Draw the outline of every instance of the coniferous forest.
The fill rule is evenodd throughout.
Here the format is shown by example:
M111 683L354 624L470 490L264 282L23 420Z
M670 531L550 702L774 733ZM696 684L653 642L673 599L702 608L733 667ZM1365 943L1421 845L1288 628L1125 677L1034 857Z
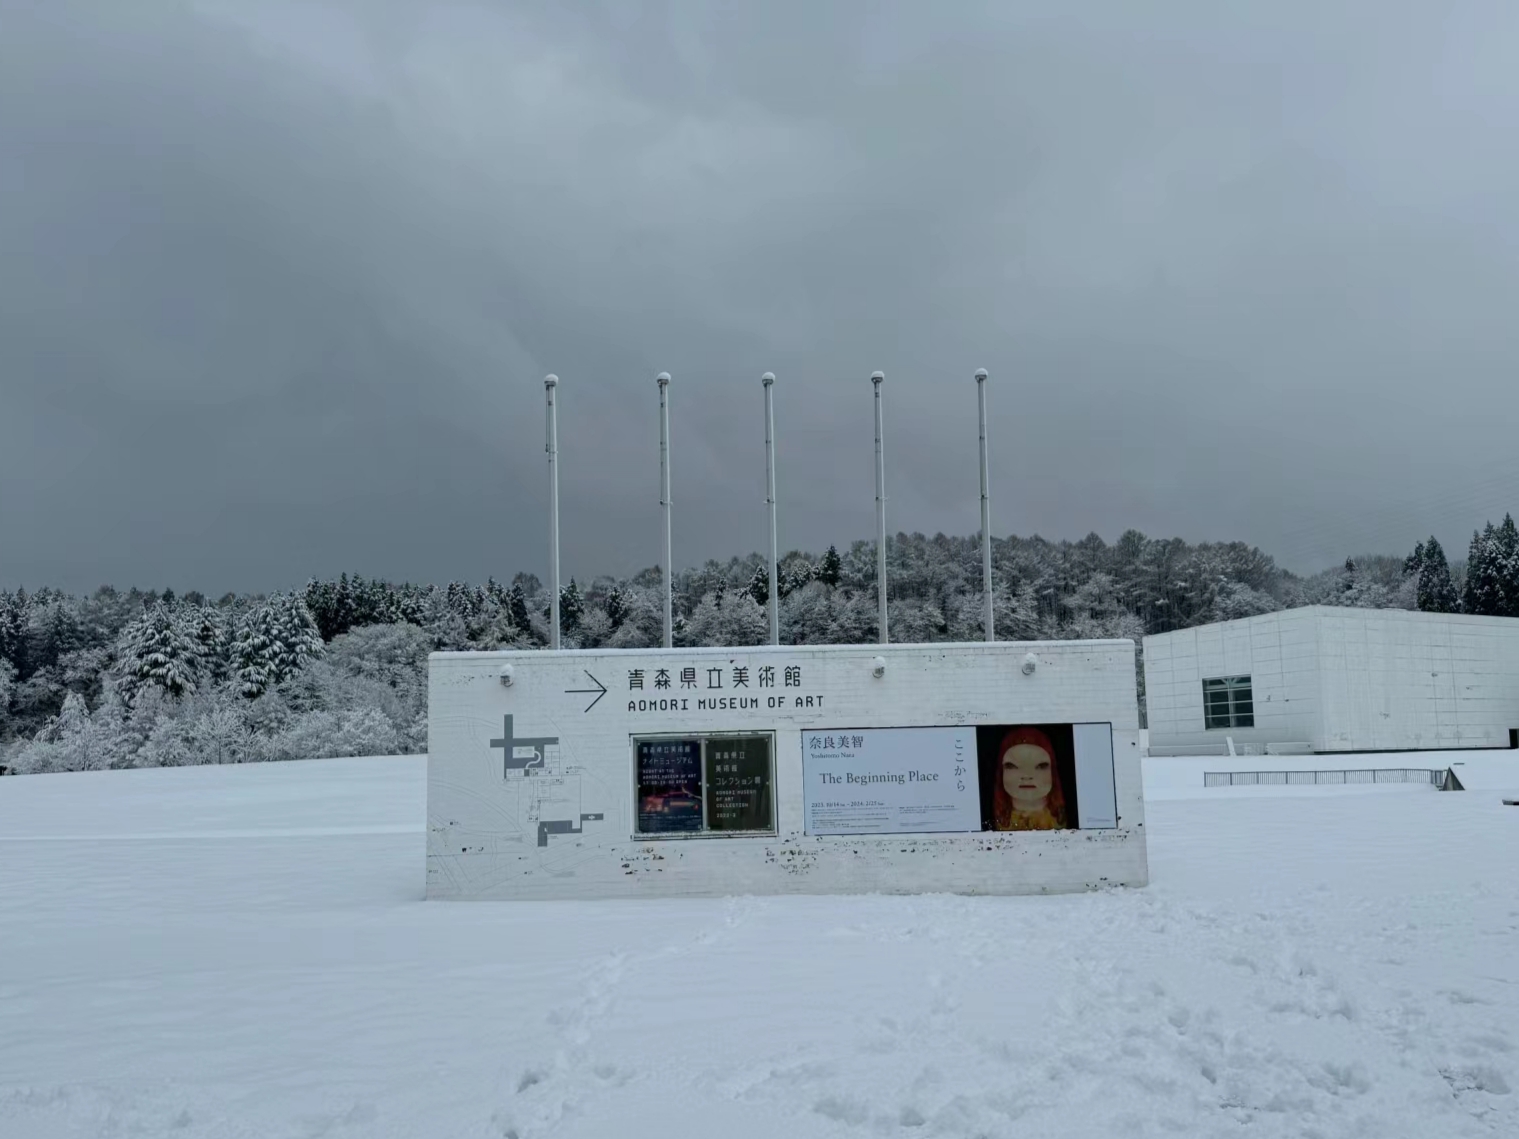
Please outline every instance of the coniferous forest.
M549 595L537 577L519 573L507 583L416 585L350 576L311 582L301 591L260 596L101 589L81 598L46 587L0 591L0 765L16 773L421 752L426 744L426 655L434 650L540 648L548 642ZM1474 534L1466 558L1452 565L1434 537L1404 557L1362 556L1309 578L1294 575L1245 543L1197 544L1127 532L1110 545L1094 534L1077 542L1011 537L994 541L994 610L1000 639L1129 638L1313 604L1519 616L1519 529L1507 518ZM887 542L892 642L979 640L982 636L979 538L899 534ZM787 554L779 569L780 637L787 644L867 644L876 638L875 543L858 541L843 550ZM689 646L752 645L766 641L768 582L763 557L752 555L679 572L673 581L676 643ZM625 579L570 580L561 589L562 642L569 648L646 647L661 643L661 572L652 568Z

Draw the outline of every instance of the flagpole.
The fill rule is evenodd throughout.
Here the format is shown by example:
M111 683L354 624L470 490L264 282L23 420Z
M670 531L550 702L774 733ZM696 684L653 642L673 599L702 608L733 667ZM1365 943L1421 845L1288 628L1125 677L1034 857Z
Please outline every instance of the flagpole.
M768 610L770 641L771 645L779 645L778 600L778 546L773 397L774 373L766 372L762 377L765 407L767 494L769 521L768 598Z
M980 431L981 544L982 548L983 612L985 640L991 642L996 640L993 599L992 563L989 494L989 473L986 390L988 375L986 369L978 369L975 374L978 392Z
M883 373L877 370L871 377L874 390L877 525L878 599L878 639L881 644L889 643L887 592L886 538L882 395Z
M669 430L668 389L671 379L669 373L661 373L657 378L660 402L661 503L663 514L663 554L664 558L663 591L663 647L673 648L673 575L670 466L669 455Z
M551 650L561 649L559 510L556 389L559 382L557 375L550 374L545 378L546 404L546 449L548 458L550 493L550 534Z

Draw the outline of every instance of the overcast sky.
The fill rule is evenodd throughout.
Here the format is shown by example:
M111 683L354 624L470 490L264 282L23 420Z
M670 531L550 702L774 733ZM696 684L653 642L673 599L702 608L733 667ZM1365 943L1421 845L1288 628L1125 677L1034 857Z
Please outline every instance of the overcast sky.
M1300 572L1367 550L1403 553L1431 530L1462 554L1472 527L1519 505L1519 147L1519 4L1487 2L867 3L509 3L0 0L0 584L269 590L340 572L435 581L545 570L547 537L542 375L560 374L564 573L630 572L660 559L656 373L671 371L676 563L759 550L765 542L762 371L775 371L782 548L840 545L874 533L871 371L884 369L890 529L971 534L979 527L974 369L990 369L994 531L1076 539L1091 531L1253 542Z

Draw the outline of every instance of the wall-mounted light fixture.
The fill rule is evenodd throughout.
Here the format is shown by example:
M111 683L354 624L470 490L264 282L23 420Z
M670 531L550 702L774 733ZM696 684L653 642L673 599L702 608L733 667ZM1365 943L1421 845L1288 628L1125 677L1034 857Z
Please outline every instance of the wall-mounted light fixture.
M883 677L886 669L886 659L882 656L878 655L873 658L872 665L872 675L877 678Z
M1022 672L1026 675L1031 675L1035 672L1038 662L1034 653L1030 652L1025 656L1022 666Z
M499 673L500 683L505 687L509 687L513 684L514 678L514 666L510 663L505 663L500 668Z

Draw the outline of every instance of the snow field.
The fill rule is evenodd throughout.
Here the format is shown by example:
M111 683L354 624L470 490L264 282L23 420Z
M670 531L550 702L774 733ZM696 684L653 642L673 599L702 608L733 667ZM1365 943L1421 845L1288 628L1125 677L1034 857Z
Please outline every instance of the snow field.
M280 1137L795 1136L1511 1136L1519 1133L1519 814L1494 789L1442 794L1424 786L1207 789L1185 771L1147 764L1150 888L1049 898L851 897L512 904L423 902L425 760L392 758L21 777L0 783L0 1136L29 1139L95 1136Z

